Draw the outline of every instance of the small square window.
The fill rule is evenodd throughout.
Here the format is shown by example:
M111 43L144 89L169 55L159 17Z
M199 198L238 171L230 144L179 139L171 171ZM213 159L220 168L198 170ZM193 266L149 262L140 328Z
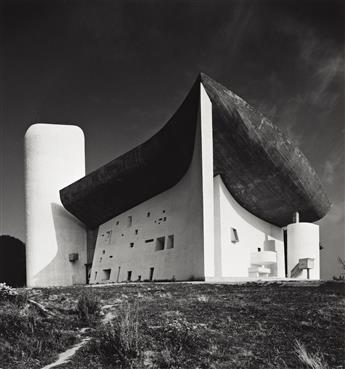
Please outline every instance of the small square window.
M104 269L103 272L102 280L108 280L110 279L111 269Z
M235 228L231 228L230 235L231 241L232 243L236 243L239 242L239 239L237 230Z

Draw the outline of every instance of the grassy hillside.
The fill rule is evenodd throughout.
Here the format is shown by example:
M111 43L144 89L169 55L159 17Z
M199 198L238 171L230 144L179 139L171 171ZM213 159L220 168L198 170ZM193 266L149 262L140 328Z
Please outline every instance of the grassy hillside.
M52 362L55 355L71 345L80 338L76 332L82 325L91 327L86 333L91 339L73 358L70 362L58 367L63 369L126 368L218 368L265 369L302 368L327 369L345 368L345 304L344 283L291 283L208 284L200 283L159 283L125 284L108 286L36 289L28 290L29 298L41 304L52 314L41 316L39 312L34 312L25 304L13 308L14 302L0 303L0 368L12 369L31 368L40 368L48 362ZM21 329L21 333L11 333L7 323L10 314L14 330ZM21 321L28 313L31 317L20 323L15 323L16 318ZM36 323L29 323L33 314ZM97 311L98 299L101 313ZM20 341L21 348L14 346ZM88 310L93 303L93 311Z

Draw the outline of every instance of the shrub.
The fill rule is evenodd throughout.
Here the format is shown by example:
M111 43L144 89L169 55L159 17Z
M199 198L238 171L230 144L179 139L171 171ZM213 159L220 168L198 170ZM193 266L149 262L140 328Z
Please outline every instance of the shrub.
M79 297L77 304L77 311L80 321L84 323L91 324L95 323L99 317L100 313L100 301L98 297L92 292L87 292L84 290Z
M8 301L13 300L17 293L15 289L9 286L5 283L0 283L0 301Z
M140 336L138 314L138 309L136 305L133 307L127 304L120 307L118 314L113 321L108 323L97 331L96 340L92 343L93 349L100 357L101 361L107 364L116 364L121 368L128 368L132 369L137 368L142 368L143 360L143 351L142 344L143 340Z

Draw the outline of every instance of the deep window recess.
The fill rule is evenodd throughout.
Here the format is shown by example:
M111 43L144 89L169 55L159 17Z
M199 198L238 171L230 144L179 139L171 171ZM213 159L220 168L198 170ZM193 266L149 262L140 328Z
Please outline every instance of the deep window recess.
M97 276L97 272L96 270L94 279L96 280Z
M163 221L166 221L167 219L167 217L165 217L164 216Z
M138 233L138 229L136 229L135 232L136 236Z
M132 216L128 216L127 221L127 227L131 227L132 225Z
M153 279L154 272L154 268L152 266L150 269L149 280L152 281Z
M134 246L134 242L131 242L130 244L130 248L133 248Z
M150 217L150 212L147 212L147 217Z
M119 221L116 221L116 225L119 225Z
M105 250L102 250L102 254L105 254Z
M230 233L231 241L232 243L236 243L239 242L239 239L237 230L235 228L231 228Z
M158 239L157 237L156 244L156 249L155 249L156 251L163 250L164 250L165 238L166 237L159 237Z
M112 230L106 232L105 242L109 244L111 243L112 231Z
M174 235L169 235L167 239L167 249L175 248L174 247Z
M144 243L149 243L154 241L154 239L149 239L144 241L146 242Z
M111 269L103 269L103 278L101 279L105 280L109 280L110 279Z
M132 271L128 271L127 274L127 281L131 281L132 275Z
M261 252L261 248L258 248L258 252Z
M113 258L112 254L111 256L110 254L109 258Z

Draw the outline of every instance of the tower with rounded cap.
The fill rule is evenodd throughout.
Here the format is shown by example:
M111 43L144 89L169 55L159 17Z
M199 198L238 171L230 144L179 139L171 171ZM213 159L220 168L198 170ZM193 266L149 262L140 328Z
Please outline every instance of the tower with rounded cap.
M65 186L70 184L85 175L84 133L78 126L55 124L39 124L30 125L25 135L25 189L27 237L26 244L27 272L27 283L29 287L56 285L66 285L86 283L85 269L86 249L86 232L83 224L63 208L59 196L59 190Z

